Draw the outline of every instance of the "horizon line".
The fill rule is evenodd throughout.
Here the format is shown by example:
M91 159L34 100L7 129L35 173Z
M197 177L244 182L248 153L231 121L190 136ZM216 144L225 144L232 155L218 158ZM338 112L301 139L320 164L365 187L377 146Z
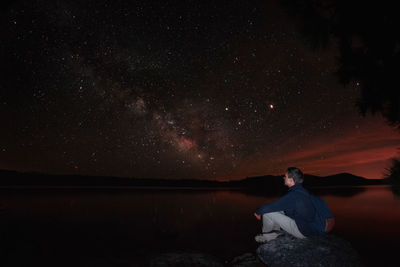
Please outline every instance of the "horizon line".
M67 174L67 173L62 174L58 173L48 173L37 171L20 171L14 170L0 169L0 172L13 172L21 174L35 174L39 175L58 176L73 176L96 177L113 178L136 179L146 179L150 180L152 179L157 180L155 179L162 180L190 180L209 181L224 182L244 180L244 179L251 178L269 176L278 177L284 174L279 175L265 174L262 175L246 176L237 179L221 178L183 178L149 177L143 177L125 176L105 175L101 175L75 174L71 173ZM345 174L350 175L368 180L380 180L385 179L384 177L380 178L369 178L361 176L348 172L342 172L323 176L319 175L304 173L304 175L317 177L324 178L333 176L337 175L341 175Z

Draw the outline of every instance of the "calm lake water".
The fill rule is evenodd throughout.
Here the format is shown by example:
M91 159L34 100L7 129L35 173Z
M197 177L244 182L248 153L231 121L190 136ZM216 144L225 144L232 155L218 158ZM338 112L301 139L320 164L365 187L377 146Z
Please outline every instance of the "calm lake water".
M0 192L1 220L1 243L0 266L18 266L20 262L31 266L33 262L57 266L83 266L89 263L98 266L104 263L121 266L136 266L131 263L143 263L154 253L176 251L193 251L207 253L226 261L247 252L254 253L257 245L253 237L260 232L261 224L253 216L254 210L262 204L275 200L279 196L267 196L248 194L238 191L220 190L166 189L11 189L1 188ZM335 234L349 241L360 254L368 266L397 265L397 250L400 237L400 198L395 197L388 186L369 186L353 188L329 188L318 192L327 202L336 218Z

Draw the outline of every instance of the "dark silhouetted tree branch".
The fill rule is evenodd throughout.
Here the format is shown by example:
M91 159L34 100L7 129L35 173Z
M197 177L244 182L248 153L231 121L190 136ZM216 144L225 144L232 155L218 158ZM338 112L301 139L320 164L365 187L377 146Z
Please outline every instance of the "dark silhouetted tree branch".
M400 17L395 5L397 1L376 1L372 2L357 0L281 0L282 5L292 16L298 20L301 30L311 43L313 48L324 48L333 41L338 43L340 54L338 72L339 80L345 85L351 82L358 82L361 89L360 98L356 104L363 115L369 113L380 113L386 118L388 123L400 130L400 67L399 63L400 41L399 34Z

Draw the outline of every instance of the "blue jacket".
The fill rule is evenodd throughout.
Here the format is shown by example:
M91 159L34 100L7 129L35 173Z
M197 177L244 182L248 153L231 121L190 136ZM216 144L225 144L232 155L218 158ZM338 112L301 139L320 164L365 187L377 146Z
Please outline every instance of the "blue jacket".
M284 211L285 215L293 219L296 223L301 233L305 236L312 236L321 234L316 228L315 223L316 211L312 202L309 196L309 192L300 184L296 184L289 188L289 192L285 195L277 200L271 203L262 205L256 212L258 215L262 215L266 213Z

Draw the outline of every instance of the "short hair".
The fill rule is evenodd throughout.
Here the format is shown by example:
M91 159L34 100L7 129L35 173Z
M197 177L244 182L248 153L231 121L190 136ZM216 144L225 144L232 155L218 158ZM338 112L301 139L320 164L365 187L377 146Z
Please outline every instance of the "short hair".
M304 176L301 170L295 167L290 167L287 169L288 177L288 178L292 178L294 180L295 184L300 183L300 184L303 183L304 179Z

